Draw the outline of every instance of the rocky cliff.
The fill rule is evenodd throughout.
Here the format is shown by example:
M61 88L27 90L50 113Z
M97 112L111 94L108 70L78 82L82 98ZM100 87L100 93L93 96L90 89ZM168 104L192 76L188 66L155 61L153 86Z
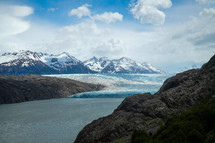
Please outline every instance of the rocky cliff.
M118 138L122 142L130 142L129 138L134 130L143 130L147 132L155 133L160 126L163 122L163 120L171 115L183 112L190 109L194 105L199 104L210 98L213 98L215 94L215 54L209 62L203 65L201 69L190 70L179 74L166 80L163 85L158 92L153 95L149 93L127 97L111 115L104 117L94 121L86 126L78 135L74 143L106 143L119 141Z
M84 83L77 81L69 79L58 78L52 77L48 77L36 75L29 75L25 76L0 76L0 104L13 103L28 101L45 99L58 98L66 97L74 94L82 92L99 90L103 88L103 86L101 85L97 85Z

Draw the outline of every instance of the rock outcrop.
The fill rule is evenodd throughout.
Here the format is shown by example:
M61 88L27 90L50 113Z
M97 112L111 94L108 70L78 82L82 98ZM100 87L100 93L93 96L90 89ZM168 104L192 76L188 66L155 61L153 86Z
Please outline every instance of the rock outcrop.
M206 100L206 99L214 97L215 93L215 54L209 62L203 65L201 69L190 70L179 74L166 80L163 85L158 92L153 95L149 93L127 97L111 115L104 117L94 121L86 126L78 135L74 143L107 143L114 142L121 138L121 142L122 142L122 138L126 139L123 142L130 142L129 138L134 130L143 130L147 132L155 133L160 126L163 122L163 120L171 115L183 112L190 109L194 105L200 104Z
M105 86L85 83L69 79L50 77L41 76L37 75L28 75L24 76L0 76L0 104L13 103L28 101L45 99L58 98L66 97L77 93L91 91L99 90L103 88Z

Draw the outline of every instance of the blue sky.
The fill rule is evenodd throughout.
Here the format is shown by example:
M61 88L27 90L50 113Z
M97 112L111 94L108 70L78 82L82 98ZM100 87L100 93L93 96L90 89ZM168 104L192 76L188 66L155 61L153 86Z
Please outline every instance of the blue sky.
M94 56L100 57L105 56L112 58L118 58L123 56L131 58L140 62L148 62L161 69L168 72L176 72L184 69L184 67L189 67L195 64L200 65L208 60L215 52L215 1L213 0L120 0L0 0L0 46L1 50L0 53L17 51L22 49L35 51L39 52L58 53L66 51L80 60L88 59Z
M124 15L124 20L131 21L135 22L131 13L129 10L130 10L129 4L131 3L131 0L77 0L26 0L10 0L4 1L6 0L0 0L1 3L2 1L2 4L17 5L26 5L31 7L34 8L34 14L28 17L31 17L28 19L34 20L35 18L43 20L48 22L52 22L60 26L64 26L69 24L74 23L80 22L80 20L75 17L68 17L68 14L71 9L74 9L85 4L88 4L92 6L90 8L93 13L102 13L106 11L117 12L118 12ZM172 8L180 6L189 5L193 5L197 6L198 4L193 0L183 0L177 1L179 0L176 0L172 1ZM170 12L170 16L171 14L172 9L162 9L166 12ZM54 13L48 10L52 8L57 8L57 9ZM185 10L181 11L182 12Z

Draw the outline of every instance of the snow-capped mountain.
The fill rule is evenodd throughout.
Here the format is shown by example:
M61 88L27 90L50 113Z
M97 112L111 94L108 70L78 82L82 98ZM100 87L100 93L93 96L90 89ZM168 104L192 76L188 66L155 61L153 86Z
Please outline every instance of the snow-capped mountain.
M47 65L51 67L56 70L61 70L62 68L66 68L67 66L71 66L81 64L81 61L80 61L74 57L65 52L63 52L63 53L55 55L51 54L51 55L46 54L42 57L39 59Z
M98 58L94 57L90 59L85 61L84 64L86 66L90 69L97 72L102 73L116 74L119 73L129 73L127 74L136 73L162 73L162 71L157 69L149 64L150 63L144 63L142 64L128 58L123 57L119 59L117 59L111 60L105 57L101 58Z
M88 67L90 69L96 72L97 72L101 73L104 68L108 66L109 63L110 65L111 60L110 60L106 57L99 58L99 59L95 57L92 58L88 60L84 61L84 65Z
M22 50L18 52L9 53L5 53L0 56L0 74L9 75L31 74L55 74L62 73L60 74L73 73L94 73L96 72L92 71L86 67L85 67L83 63L75 58L75 57L71 56L67 53L63 53L56 55L38 52L26 51Z
M162 73L161 71L153 67L147 63L142 64L128 58L123 57L123 58L111 60L106 57L98 58L94 57L86 61L82 62L69 54L65 52L56 55L39 52L36 52L20 50L19 52L5 53L0 56L0 75L11 75L34 74L62 74L85 73L102 73L107 74L105 73L111 74L126 73L130 74L133 73Z
M14 66L18 64L19 62L19 60L24 60L25 58L26 62L24 62L22 66L24 67L25 66L29 66L33 63L30 62L30 60L39 61L42 56L44 55L43 53L39 53L28 51L20 50L19 52L7 53L2 54L0 57L0 63L6 66ZM28 61L29 59L29 63Z

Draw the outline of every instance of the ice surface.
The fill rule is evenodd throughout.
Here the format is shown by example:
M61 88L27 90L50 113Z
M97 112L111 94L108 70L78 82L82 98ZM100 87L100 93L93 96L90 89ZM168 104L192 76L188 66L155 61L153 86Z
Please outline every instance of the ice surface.
M66 74L62 75L48 75L63 78L68 78L88 83L99 84L105 85L106 87L101 91L89 92L77 94L72 96L73 97L85 97L89 98L96 97L106 97L104 98L111 97L126 97L131 95L144 93L147 92L156 93L154 92L158 91L165 79L166 79L171 75L161 74Z

